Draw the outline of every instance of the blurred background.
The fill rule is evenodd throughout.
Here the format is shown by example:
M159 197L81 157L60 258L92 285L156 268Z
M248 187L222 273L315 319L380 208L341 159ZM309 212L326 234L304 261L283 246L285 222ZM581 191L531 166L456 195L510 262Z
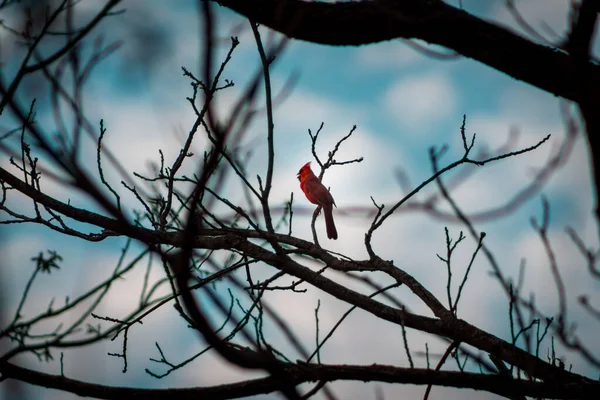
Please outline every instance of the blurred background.
M323 160L336 142L357 126L336 157L340 161L363 157L362 162L329 169L323 179L339 207L334 211L340 239L320 244L355 259L367 259L363 238L375 211L371 198L389 207L433 173L428 154L429 148L447 146L442 166L462 157L460 129L465 114L467 135L476 134L475 154L492 153L505 146L512 150L532 146L550 134L552 139L536 151L481 167L465 166L451 172L446 181L461 180L452 192L456 201L474 220L478 229L487 233L486 242L495 253L505 275L517 280L520 266L525 265L524 293L534 293L538 307L552 316L558 308L556 289L543 246L529 220L542 217L541 195L547 198L551 211L550 236L567 289L570 318L582 340L598 355L600 344L595 338L597 326L576 302L581 295L597 301L600 283L589 278L585 261L564 230L571 226L591 247L598 243L587 145L576 119L575 128L569 131L567 115L577 115L573 106L545 92L515 80L477 62L422 43L396 40L368 46L336 48L291 40L271 70L275 100L275 169L271 204L281 210L294 193L294 235L311 240L309 224L313 208L300 192L296 174L301 165L312 159L309 129L314 133L323 124L316 150ZM180 68L198 72L201 65L201 25L196 0L157 1L127 0L82 43L83 55L100 42L115 49L91 71L80 102L90 122L97 125L102 118L107 131L104 142L126 170L146 174L160 161L159 148L168 164L176 157L196 116L185 98L191 96L190 82ZM223 362L210 353L159 380L147 374L146 369L158 374L165 369L150 359L159 357L155 342L177 363L201 350L204 345L169 306L152 314L143 324L129 331L129 368L124 375L122 360L106 355L121 351L121 339L81 349L56 349L51 359L40 361L29 355L17 357L19 364L59 374L61 352L65 374L75 379L128 387L178 387L220 384L250 375ZM121 237L93 243L55 233L42 225L14 224L0 227L0 317L3 324L12 317L35 264L32 258L49 249L62 254L60 269L36 282L22 312L30 316L87 289L110 275L125 243ZM446 298L446 268L436 255L445 253L445 226L455 238L466 229L451 216L450 208L441 201L432 212L422 205L438 193L434 184L401 209L374 234L374 250L414 276L440 299ZM353 312L323 349L322 362L407 365L399 330L362 312ZM220 63L234 35L241 41L223 75L236 85L217 96L218 111L225 115L261 65L248 21L217 5L218 52L215 59ZM475 261L458 316L504 339L509 337L508 302L483 256ZM320 326L324 331L334 325L349 306L311 287L295 301L284 293L268 293L267 300L308 343L314 343L315 309L320 301ZM516 2L521 15L552 43L568 30L570 0L524 0ZM1 11L0 48L2 79L9 83L24 54L6 27L22 26L21 4ZM48 82L40 74L26 79L16 97L24 107L36 98L38 123L50 136L57 131ZM354 399L375 398L378 390L387 398L422 396L423 388L348 382L331 385L340 398ZM263 175L266 169L266 117L259 110L240 146L249 149L248 176ZM118 317L137 301L146 270L142 269L114 285L115 292L101 305L104 314ZM447 2L532 38L515 20L503 0ZM69 399L76 396L32 386L18 387L10 380L0 385L0 398ZM97 208L86 197L51 179L42 179L44 192L79 207ZM446 344L419 333L408 332L413 352L425 351L426 341L431 354L442 354ZM582 358L555 344L566 366L583 375L598 376ZM455 259L456 275L461 276L478 242L468 234ZM521 197L523 189L531 186L540 170L560 153L562 159L547 181L542 181ZM447 399L496 398L492 395L448 389L433 389ZM83 0L76 5L75 21L85 21L103 4ZM415 312L428 312L407 289L398 288L397 296ZM23 2L30 7L34 20L43 18L48 2L31 0ZM95 171L95 145L89 142L81 151L91 171ZM226 197L236 201L244 199L238 182L225 187ZM0 118L2 133L14 127L15 121L6 111ZM121 190L118 171L106 169L106 179ZM265 44L282 38L261 27ZM149 268L151 279L160 279L164 273L159 265ZM200 158L207 139L198 138L193 150ZM133 195L122 199L129 208L140 208ZM1 167L11 170L9 157L2 154ZM424 358L416 356L416 365L425 366ZM21 204L19 209L32 210L32 204ZM11 344L0 342L0 353ZM340 283L355 285L340 275ZM321 218L316 229L325 230ZM597 41L593 53L600 54Z

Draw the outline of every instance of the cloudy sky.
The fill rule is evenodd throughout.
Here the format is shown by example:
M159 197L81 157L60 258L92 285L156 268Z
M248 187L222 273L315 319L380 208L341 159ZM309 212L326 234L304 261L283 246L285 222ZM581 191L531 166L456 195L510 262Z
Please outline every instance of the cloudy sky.
M432 146L449 148L441 162L443 166L461 157L460 124L465 113L467 134L476 133L475 151L495 150L516 136L515 148L532 146L551 133L551 140L533 153L480 167L453 192L457 203L470 214L505 206L558 150L567 137L563 109L575 109L555 97L466 58L452 57L441 61L402 41L392 41L371 46L335 48L291 41L271 72L276 94L292 79L296 84L275 109L276 154L272 204L281 207L293 192L298 214L294 218L294 235L310 240L309 217L312 207L299 190L296 173L312 157L308 129L314 132L324 123L317 150L322 158L355 124L358 128L338 153L338 161L364 157L364 162L332 168L323 178L337 202L336 221L340 238L336 242L321 240L324 247L357 259L365 259L364 234L372 221L363 212L373 208L370 196L388 208L406 194L398 178L401 171L411 189L432 174L427 151ZM95 70L85 92L85 105L90 122L103 119L108 129L105 143L129 171L148 172L150 163L158 161L161 148L167 161L174 159L195 117L185 97L191 95L189 80L182 76L181 66L198 72L200 43L196 1L154 2L151 9L145 1L125 1L126 13L112 18L101 29L105 41L124 39L122 47ZM570 225L591 245L597 243L587 149L579 133L567 162L541 190L504 219L478 222L476 228L487 233L486 242L498 259L504 275L516 279L520 264L526 263L525 293L535 293L538 306L551 315L557 311L556 290L541 243L530 223L531 217L541 218L541 193L547 196L551 211L550 235L567 289L571 322L577 322L579 335L598 355L600 344L591 342L595 326L574 300L582 294L598 300L599 283L589 279L583 260L563 230ZM232 382L244 373L227 365L210 353L160 381L147 376L146 367L159 374L164 368L148 359L160 357L153 343L158 342L174 364L202 350L203 345L169 307L165 307L129 333L129 373L121 374L122 361L105 354L120 351L120 339L85 350L65 352L65 374L74 378L115 385L158 387L193 386ZM11 283L4 296L5 309L10 316L34 264L29 259L48 247L64 255L62 270L39 282L25 310L29 315L44 309L52 297L61 302L66 292L75 295L110 275L125 241L114 239L96 245L58 236L39 226L5 227L0 245L5 271L2 279ZM440 299L446 299L446 270L435 254L445 254L444 226L456 238L464 226L402 208L374 234L374 250L414 276ZM323 349L322 362L335 363L408 365L398 327L377 320L366 313L353 312ZM459 309L460 317L504 339L509 339L507 299L490 273L491 267L481 256L475 263ZM314 346L315 308L320 300L319 324L323 333L334 325L349 306L309 286L306 294L289 295L275 292L265 297L312 350ZM258 68L259 59L249 25L228 10L218 9L219 31L225 52L228 36L237 35L241 43L223 76L237 83L217 100L223 116ZM552 32L560 36L567 29L569 0L519 0L519 9L528 22L553 41ZM122 316L138 301L145 269L141 268L114 287L115 292L101 308L105 315ZM377 386L389 399L400 393L406 398L421 397L425 388L362 384L349 382L331 386L339 398L375 398ZM249 176L264 175L266 163L265 118L256 119L245 138L255 154L248 165ZM502 1L464 0L463 7L470 12L521 32ZM416 355L427 343L432 354L442 354L445 342L409 331L416 366L425 367L425 358ZM88 206L87 200L48 180L43 185L50 195L79 206ZM461 276L477 242L469 233L457 253L455 276ZM575 355L564 351L560 354L575 372L594 375L588 365ZM127 36L132 26L155 25L160 34L139 39ZM434 393L447 398L497 398L491 395L436 389ZM397 289L396 296L413 310L428 313L407 289ZM58 374L59 363L40 365L31 357L22 357L22 362ZM64 393L31 389L41 399L68 399ZM145 54L139 46L149 40L161 41L156 54ZM50 110L41 109L39 119L47 126L54 124ZM242 201L239 185L227 188L231 201ZM414 200L423 201L437 192L432 185ZM361 286L333 272L330 277L354 287ZM150 272L154 281L162 278L158 264ZM107 169L107 177L118 187L119 176ZM90 1L81 2L82 9L98 7ZM134 199L123 196L125 203L136 207ZM201 140L194 146L198 155L203 149ZM323 236L323 221L317 220L317 228ZM381 276L374 277L381 284L390 283ZM269 39L269 31L262 29L263 39ZM465 171L450 172L449 179ZM1 165L9 167L5 156Z

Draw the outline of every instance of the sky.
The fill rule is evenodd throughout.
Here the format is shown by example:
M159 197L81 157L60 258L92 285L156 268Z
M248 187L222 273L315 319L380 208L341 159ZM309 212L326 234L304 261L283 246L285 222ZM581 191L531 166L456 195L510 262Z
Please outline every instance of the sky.
M534 152L479 167L468 166L449 173L448 178L476 169L452 194L459 205L470 214L504 206L558 150L567 136L563 109L576 109L557 98L467 58L435 59L400 40L366 46L337 48L291 41L272 69L273 91L279 94L292 78L294 86L275 107L275 165L271 205L282 206L294 194L294 234L309 241L312 206L302 195L295 175L301 166L312 159L309 134L324 124L316 150L321 158L356 124L356 130L340 149L337 160L364 158L362 162L331 168L323 178L339 207L334 211L340 240L320 242L325 248L358 259L367 259L363 236L371 223L364 210L374 210L371 198L389 208L406 194L397 177L403 173L410 189L432 175L428 149L449 146L440 164L447 165L463 156L459 129L465 114L467 135L476 134L474 154L499 148L517 133L516 148L533 146L550 133L551 139ZM83 101L90 121L104 120L107 131L105 142L128 171L147 172L163 150L167 162L174 159L195 117L186 99L191 93L189 80L182 76L181 66L198 72L200 43L195 1L182 0L152 5L140 0L124 2L126 11L100 27L105 43L124 38L123 45L92 73ZM544 187L511 214L499 220L477 222L477 230L487 232L486 243L495 254L505 275L517 280L520 265L526 265L524 293L534 293L539 307L551 315L557 311L556 289L540 238L532 227L531 218L541 219L543 193L552 210L549 234L567 288L569 315L583 341L599 355L600 345L593 340L597 326L577 303L578 296L586 295L598 305L600 283L589 278L583 258L564 231L568 225L577 231L589 246L597 246L589 157L582 132L578 132L569 158ZM165 369L149 359L159 357L155 343L159 344L174 364L203 349L203 344L181 321L171 307L164 307L129 332L129 372L121 374L122 361L105 354L120 351L121 339L77 351L65 351L65 373L72 378L116 385L153 387L194 386L230 382L248 375L209 353L159 381L147 375L146 368L158 373ZM38 281L24 312L30 315L45 309L51 298L60 303L66 292L73 296L109 276L125 243L121 238L93 244L55 234L41 226L17 225L2 229L3 279L10 284L4 296L5 315L11 315L34 265L29 259L44 249L55 249L65 256L60 271ZM410 273L435 295L446 301L446 268L436 255L445 253L445 226L455 239L462 230L467 237L458 247L454 267L454 291L476 246L476 241L461 224L401 207L373 236L375 252ZM352 313L322 350L323 363L383 364L408 365L399 327L378 320L363 312ZM509 339L507 301L485 258L477 257L459 307L459 317L502 338ZM268 293L267 300L298 334L309 349L314 348L315 310L320 301L320 334L332 328L349 306L309 286L304 294ZM241 42L223 76L237 84L217 98L219 112L225 115L260 64L250 26L234 13L218 8L219 30L225 52L229 37L236 34ZM546 26L559 35L568 28L567 0L523 0L516 3L527 21L552 39ZM344 382L331 385L336 396L349 399L375 398L379 387L386 397L422 398L424 387ZM122 316L138 300L146 268L141 268L114 286L114 292L100 308L105 315ZM256 118L245 138L254 155L248 165L249 177L266 174L266 119ZM461 1L465 10L524 34L502 1ZM427 344L432 354L442 354L446 343L410 330L408 336L416 366L425 367L424 357L416 355ZM96 209L85 197L48 179L42 182L48 194L81 207ZM575 354L558 347L563 360L577 372L595 377L599 374ZM453 399L495 399L495 395L436 388L432 395ZM431 315L405 287L393 293L413 311ZM138 38L128 36L131 26L154 24L161 35ZM43 399L71 399L73 395L27 387L33 397ZM58 374L58 352L53 363L39 364L30 356L19 358L24 364ZM326 276L366 292L367 288L333 271ZM147 40L158 40L162 45L155 54L146 54L140 46ZM54 124L51 110L40 108L39 119L46 127ZM226 187L228 197L235 201L243 199L239 184ZM151 281L159 281L165 274L155 262L150 270ZM433 184L415 198L421 202L438 191ZM87 146L82 157L94 160L88 167L95 170L94 147ZM270 325L274 342L294 354ZM119 175L107 168L107 179L118 187ZM93 10L97 3L83 0L81 10ZM125 204L139 208L132 196L123 195ZM382 286L390 282L378 274L372 278ZM202 140L194 144L194 153L202 154ZM265 42L270 36L268 29L260 28ZM323 235L323 220L317 220L317 230ZM1 156L2 167L8 168L7 157ZM130 260L141 247L134 244ZM17 204L17 208L32 210L27 204ZM146 64L133 61L149 57ZM277 394L257 398L280 398ZM266 269L256 273L269 276ZM0 119L2 129L9 124Z

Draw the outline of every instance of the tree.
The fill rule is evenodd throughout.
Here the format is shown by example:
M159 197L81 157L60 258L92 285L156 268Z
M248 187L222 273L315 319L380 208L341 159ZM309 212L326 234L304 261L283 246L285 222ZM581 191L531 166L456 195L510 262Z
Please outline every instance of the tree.
M0 373L4 382L17 381L96 398L236 398L278 392L291 399L319 396L336 399L337 383L347 381L417 385L427 399L433 386L478 390L510 398L596 398L600 392L598 347L578 331L570 311L575 300L587 321L599 322L594 294L573 298L552 237L550 200L542 196L541 216L531 221L542 248L557 305L549 310L524 290L525 263L514 276L506 273L506 262L478 224L506 219L537 194L569 158L580 127L570 104L564 103L565 138L534 176L500 206L471 211L457 200L457 191L481 169L533 156L549 144L549 135L518 147L514 140L493 150L481 149L480 137L470 133L467 115L446 142L457 144L430 146L427 161L432 173L419 184L411 185L402 172L397 179L406 192L389 206L372 197L370 206L351 207L336 196L338 221L358 212L367 223L362 242L366 259L328 250L319 209L313 210L292 195L285 201L275 198L278 160L277 106L293 95L294 75L285 83L273 84L272 72L294 39L335 46L362 45L395 38L418 39L446 48L576 104L584 124L593 165L596 200L599 186L595 134L599 129L600 77L591 48L599 2L585 0L572 6L572 25L568 35L550 47L526 38L442 1L392 0L339 3L261 0L222 0L218 3L244 16L234 18L212 2L198 1L199 67L184 65L181 70L190 87L186 98L193 117L175 152L161 146L142 152L143 141L133 144L151 165L143 172L128 169L120 152L127 147L127 132L113 132L111 119L95 119L95 104L88 106L91 77L121 44L101 40L102 26L125 17L119 0L108 0L101 6L68 0L29 7L16 0L0 2L4 32L21 45L5 56L0 83L1 149L4 155L0 167L2 234L9 238L19 224L39 225L61 237L74 237L76 245L91 244L71 271L89 273L92 253L103 243L121 247L111 272L102 264L103 275L72 289L57 288L64 301L42 292L40 285L64 284L65 252L48 249L32 249L32 258L19 261L19 269L35 264L28 280L0 311ZM126 377L137 351L160 366L144 370L153 380L180 374L200 359L219 356L234 377L235 365L251 372L230 383L172 389L109 385L70 376L70 357L100 344L109 349L101 358L117 360ZM402 211L421 214L433 220L444 239L436 258L443 271L437 285L426 284L393 253L400 250L382 246L384 235ZM326 349L335 346L352 359L355 349L345 347L341 327L358 312L393 336L369 337L368 345L394 336L398 342L382 344L384 351L404 350L403 360L394 365L329 362L337 357ZM499 326L484 329L463 316L478 305L465 300L474 271L483 264L492 272L485 284L497 287L508 310ZM356 126L323 149L323 137L328 134L326 124L307 128L314 162L321 180L363 161L361 153L346 157L344 150L361 132ZM247 80L243 86L228 77L241 41L235 35L224 41L222 24L245 24L261 61L255 72L243 67ZM176 320L165 315L172 306L180 326L167 329L174 338L189 330L202 348L188 351L184 357L169 355L174 343L160 340L144 329L154 319ZM587 236L568 225L571 246L580 252L590 280L598 281L597 251L587 243ZM290 321L292 307L314 313L315 328L307 332ZM31 355L56 367L53 372L25 365ZM137 60L149 68L161 62L145 50ZM514 2L505 2L520 24L538 34L521 16ZM15 284L3 273L3 292L13 295ZM313 215L307 240L298 235L309 222L300 216ZM162 36L143 29L131 37L156 38ZM152 350L139 348L146 335L155 346ZM124 295L120 310L106 306ZM317 305L305 301L307 292L319 297ZM433 254L417 254L430 264ZM264 161L256 164L252 156L256 151ZM135 298L129 302L119 286Z

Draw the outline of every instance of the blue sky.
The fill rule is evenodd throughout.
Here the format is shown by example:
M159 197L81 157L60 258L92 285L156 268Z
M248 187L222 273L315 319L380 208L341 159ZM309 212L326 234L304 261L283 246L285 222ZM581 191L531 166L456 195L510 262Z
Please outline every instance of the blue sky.
M272 198L274 206L283 204L293 191L296 207L313 210L300 191L294 174L311 156L308 129L315 131L324 123L318 151L323 158L332 145L357 124L357 131L342 149L338 159L364 157L363 163L331 169L324 178L338 205L336 220L341 239L321 245L359 259L367 258L363 241L370 219L340 215L349 207L372 207L370 196L389 207L404 196L394 176L399 167L406 171L413 187L431 175L428 147L447 144L450 149L441 163L449 163L461 156L460 127L463 114L467 114L467 134L477 133L476 148L496 148L507 141L511 129L519 132L518 147L529 147L551 133L551 141L534 153L484 166L454 193L464 210L479 211L502 204L529 181L566 136L559 99L469 59L435 60L397 40L370 46L337 48L292 41L271 74L275 93L296 73L299 79L286 100L275 108L276 160ZM99 66L89 84L85 102L91 122L103 118L108 129L106 143L130 171L147 172L149 160L157 162L159 148L164 150L167 162L173 160L195 116L184 98L190 95L189 81L181 75L181 66L198 71L198 27L194 1L180 1L154 4L154 18L143 1L124 2L128 13L114 17L103 28L106 41L123 38L127 25L147 20L170 32L159 62L151 70L130 62L136 42L126 38L122 48ZM213 358L200 359L160 382L146 376L144 368L156 367L147 357L157 357L154 341L168 348L174 359L183 359L203 347L169 309L153 315L145 325L131 332L130 373L122 375L120 362L104 354L121 349L118 343L109 343L78 353L68 351L69 375L79 379L89 378L102 383L153 386L183 386L220 383L233 380L242 373ZM599 283L589 279L582 258L563 231L570 224L591 245L598 242L592 215L593 204L587 149L580 134L568 161L544 189L552 209L551 237L569 291L570 311L583 338L591 344L594 328L574 300L585 293L598 300ZM0 249L5 256L5 277L18 294L33 267L28 258L49 247L65 254L63 270L40 285L30 312L68 291L84 288L110 273L123 241L115 238L98 245L58 236L41 227L18 226L5 229ZM421 213L405 213L402 209L374 234L374 248L383 259L390 259L414 276L441 299L445 299L445 268L434 254L444 252L444 225L456 236L464 227L439 221ZM541 244L529 222L532 216L541 216L540 195L536 195L508 218L476 225L489 234L486 240L499 259L506 276L516 277L521 260L526 259L526 292L535 291L539 305L550 314L556 311L556 291ZM324 350L324 362L407 364L397 328L362 313L351 315ZM483 257L476 262L464 296L460 317L501 337L507 339L507 302ZM221 9L218 13L222 38L237 34L241 42L224 76L237 84L216 101L224 114L258 67L259 61L250 29L237 15ZM267 298L309 344L314 338L314 309L319 299L322 303L321 327L331 327L348 307L316 290L310 290L299 299L275 292ZM558 33L565 31L567 0L525 0L518 2L522 13L534 27L545 22ZM107 314L120 315L135 301L143 274L142 270L118 286L104 308ZM501 1L462 1L465 10L518 30ZM249 166L250 176L264 175L266 147L264 136L266 121L259 118L251 127L246 140L255 144L255 155ZM332 386L340 398L374 398L374 385L346 383ZM48 180L44 185L50 195L87 207L90 201ZM408 336L415 351L424 349L425 340L436 353L444 352L443 342L411 332ZM476 244L468 236L455 263L459 277ZM309 217L299 214L294 219L294 234L310 240ZM380 385L389 397L402 393L422 396L423 388ZM416 312L425 310L406 289L399 289L396 295ZM496 398L492 396L448 390L446 398ZM579 373L591 372L575 354L564 355ZM231 200L242 200L237 184L227 188ZM61 393L35 391L48 399L70 398ZM119 176L108 169L106 177L118 187ZM51 113L41 110L39 118L51 126ZM357 285L343 276L332 274L340 282ZM158 265L152 273L156 280L162 276ZM124 195L125 204L135 206L135 200ZM94 8L93 2L83 1L80 6ZM57 372L57 363L47 366L49 371ZM196 154L201 154L201 142L195 143ZM89 156L94 148L91 144L83 154ZM435 193L435 186L425 189L425 194ZM417 365L424 366L424 360L417 358ZM24 359L39 368L34 359ZM85 357L94 357L93 366ZM317 229L325 229L319 219Z

